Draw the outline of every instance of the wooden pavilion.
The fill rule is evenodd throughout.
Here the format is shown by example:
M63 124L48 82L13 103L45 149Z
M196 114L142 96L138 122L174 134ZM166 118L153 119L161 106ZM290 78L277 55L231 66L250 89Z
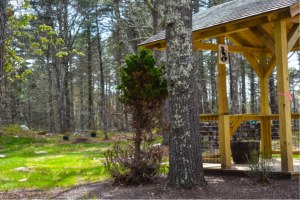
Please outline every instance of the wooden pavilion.
M231 159L230 140L232 136L242 122L248 120L259 120L261 124L261 138L262 154L267 157L272 157L272 152L271 120L279 119L280 131L281 172L293 172L293 154L298 153L292 151L292 137L291 118L300 118L300 114L291 114L288 66L288 53L292 51L296 51L300 50L300 4L299 0L235 0L230 2L216 6L200 12L193 16L193 44L194 50L205 50L218 51L219 44L225 44L225 37L235 45L228 45L228 51L242 54L248 61L260 80L260 91L261 95L260 100L260 114L251 114L229 115L226 82L226 65L222 64L218 64L218 114L209 115L209 114L200 115L200 121L218 121L219 133L219 146L221 162L222 169L231 169ZM278 98L279 115L270 114L268 87L268 79L276 65L277 66ZM165 32L162 32L141 43L140 45L150 49L162 50L166 48ZM216 39L217 44L209 42L209 39Z

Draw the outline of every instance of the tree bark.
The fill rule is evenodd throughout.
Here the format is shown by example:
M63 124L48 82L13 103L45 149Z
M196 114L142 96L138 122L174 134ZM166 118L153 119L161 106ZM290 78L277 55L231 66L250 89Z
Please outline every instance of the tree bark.
M253 115L254 114L256 110L255 107L255 79L254 72L252 68L250 68L250 72L249 76L250 82L250 111Z
M113 1L114 13L116 18L116 22L115 37L117 47L116 56L116 63L117 61L116 71L118 72L120 67L122 63L123 56L122 51L123 47L124 47L122 38L121 23L121 18L120 9L119 0L115 0ZM116 108L117 116L119 113L122 119L121 120L122 121L123 118L122 107L120 102L117 98L116 100ZM116 73L116 85L119 85L120 81L119 75L120 74ZM117 127L120 131L120 126L124 126L123 122L120 122L118 120ZM118 89L116 92L116 96L118 97L120 94Z
M91 129L93 124L94 117L93 110L93 92L92 69L92 48L91 29L91 25L89 21L89 17L88 16L87 29L87 66L88 84L88 128Z
M269 81L269 89L270 99L270 103L271 113L274 114L278 114L277 96L277 86L275 84L275 77L273 72L270 76Z
M102 123L102 129L104 132L104 139L107 140L108 138L107 130L107 126L106 111L107 113L106 104L105 90L104 73L104 68L102 56L101 37L100 31L99 28L98 18L96 18L97 37L98 52L99 60L100 79L100 87L101 91L100 96L100 119ZM96 9L97 11L97 8Z
M232 56L234 55L229 54L230 56L229 69L230 67L230 85L231 109L231 113L234 114L238 114L239 112L239 101L238 84L238 66L240 66L240 64L238 59L236 55Z
M241 90L242 96L242 114L243 114L247 113L247 109L246 106L247 102L246 93L246 75L245 66L245 62L242 57L240 57L241 61L240 59L241 65L241 72L242 86L241 88L242 92Z
M196 81L196 68L193 62L192 39L192 12L191 1L176 0L167 2L166 36L167 46L167 66L168 92L170 99L170 157L169 180L170 185L182 187L192 187L198 185L203 185L206 183L204 178L202 162L200 135L200 125L198 120L199 114L199 92Z
M0 113L2 113L2 106L3 106L2 102L3 98L2 91L3 75L4 71L4 65L5 61L4 57L6 52L5 49L6 32L7 18L7 5L8 1L6 0L1 0L0 3ZM2 120L2 119L1 115L0 118L0 124Z
M210 74L211 92L211 103L212 101L211 109L212 113L216 113L218 109L217 104L217 84L216 79L217 75L216 74L216 65L215 60L216 56L215 52L212 51L210 54L210 58L208 60L208 66L210 66Z

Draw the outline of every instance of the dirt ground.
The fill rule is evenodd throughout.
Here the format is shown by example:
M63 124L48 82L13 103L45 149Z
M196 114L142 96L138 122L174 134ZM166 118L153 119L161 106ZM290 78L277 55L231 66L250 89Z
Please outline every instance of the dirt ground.
M249 178L245 177L217 176L205 176L208 183L207 187L188 189L177 189L168 186L166 178L160 178L156 180L152 184L136 186L137 187L112 186L112 182L108 181L84 185L78 186L67 190L55 189L47 191L35 190L21 190L5 192L0 192L0 199L299 199L299 180L294 180L280 179L272 180L271 184L262 185Z

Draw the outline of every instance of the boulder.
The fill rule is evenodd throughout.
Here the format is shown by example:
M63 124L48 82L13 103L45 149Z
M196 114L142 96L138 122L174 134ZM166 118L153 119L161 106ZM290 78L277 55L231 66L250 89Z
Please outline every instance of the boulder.
M24 131L29 131L30 130L27 126L23 124L24 125L20 125L20 128Z

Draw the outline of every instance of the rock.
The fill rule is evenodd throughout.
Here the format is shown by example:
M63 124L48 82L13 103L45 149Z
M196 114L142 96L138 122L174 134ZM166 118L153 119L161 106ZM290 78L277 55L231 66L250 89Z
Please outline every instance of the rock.
M20 128L24 131L29 131L30 130L27 126L23 124L24 125L20 125Z
M7 156L0 154L0 158L5 158Z
M43 151L36 151L35 154L47 154L49 152Z
M28 168L24 167L21 167L13 169L16 171L23 172L29 172L30 170Z

